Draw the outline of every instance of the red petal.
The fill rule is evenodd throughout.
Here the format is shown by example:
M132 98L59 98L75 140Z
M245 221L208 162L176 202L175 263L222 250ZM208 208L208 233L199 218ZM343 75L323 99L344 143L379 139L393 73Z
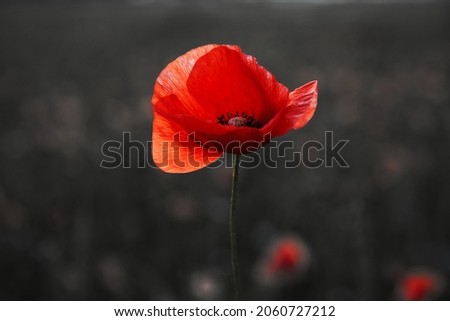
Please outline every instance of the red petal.
M188 132L193 133L196 139L204 145L210 146L214 146L219 150L239 154L246 153L261 147L262 143L267 140L269 136L265 137L263 133L258 128L244 127L224 126L214 123L206 123L192 116L175 116L170 119L180 124L183 124L183 128Z
M204 148L178 124L155 112L154 115L152 140L152 153L153 159L156 165L165 172L174 173L188 173L203 168L217 160L224 152L212 149Z
M199 58L218 46L219 45L208 45L196 48L179 57L166 66L155 81L154 92L152 99L152 104L155 108L155 112L159 112L157 106L160 99L166 96L175 94L187 109L184 110L178 110L169 106L165 106L170 113L190 113L199 115L203 115L205 112L191 96L187 88L187 80L191 72L193 67Z
M258 65L255 58L242 53L239 47L233 46L219 46L212 49L197 60L186 83L190 93L201 106L210 112L213 120L222 115L229 113L247 113L263 123L268 121L282 108L288 103L288 91L286 87L276 81L275 77L262 67Z
M265 126L264 131L270 131L273 137L280 136L292 129L298 129L307 124L314 114L317 104L318 86L317 81L312 81L296 89L289 94L289 104L275 116L273 120Z
M219 125L216 121L206 121L200 117L190 115L186 114L170 113L169 108L176 110L184 110L185 107L175 94L160 99L154 110L160 110L159 114L172 123L171 125L183 130L186 133L190 133L193 138L203 145L216 146L218 150L237 153L244 153L259 147L264 139L264 135L259 129L250 127L240 127Z
M318 85L317 81L312 81L296 89L289 94L289 102L288 107L290 110L289 117L292 117L294 120L293 129L298 129L302 127L307 124L314 114L317 104L318 89Z

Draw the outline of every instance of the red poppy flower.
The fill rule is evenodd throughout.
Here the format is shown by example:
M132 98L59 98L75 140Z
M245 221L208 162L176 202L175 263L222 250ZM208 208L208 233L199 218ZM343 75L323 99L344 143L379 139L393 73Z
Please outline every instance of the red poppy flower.
M411 300L415 301L420 300L429 300L435 298L441 291L443 284L441 278L433 273L425 271L420 272L412 272L405 276L401 282L399 291L400 295L403 300Z
M268 273L289 272L296 269L301 261L303 253L302 252L299 245L295 241L291 240L287 240L277 245L272 256L268 266Z
M237 153L246 153L268 142L270 138L282 135L290 130L303 127L311 118L315 112L317 101L317 81L312 81L290 92L286 87L278 82L272 74L258 64L254 57L244 54L239 47L228 45L206 45L192 50L174 60L161 72L156 81L152 101L154 108L152 153L155 164L164 171L174 173L184 173L200 169L217 160L224 152Z
M305 244L295 237L285 237L275 242L269 249L260 263L258 269L258 273L259 281L265 284L272 284L282 282L296 276L301 272L306 270L309 265L309 251Z

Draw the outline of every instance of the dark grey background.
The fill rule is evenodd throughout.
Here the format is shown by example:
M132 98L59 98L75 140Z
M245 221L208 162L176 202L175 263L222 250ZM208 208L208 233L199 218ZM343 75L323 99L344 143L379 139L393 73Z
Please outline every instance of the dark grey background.
M260 167L242 170L238 208L239 237L244 299L368 299L395 300L394 289L400 277L413 267L427 267L447 278L450 274L450 173L449 169L450 101L450 9L445 4L385 5L204 4L88 5L34 4L24 1L21 6L0 6L0 299L91 300L230 299L230 284L227 221L230 169L207 169L187 175L170 175L153 168L139 169L135 153L131 169L100 169L102 143L109 140L121 140L123 131L130 131L133 139L144 142L151 140L151 110L149 103L155 78L165 65L191 48L208 43L238 44L291 89L318 78L320 87L318 111L306 128L291 133L281 140L294 140L299 149L307 139L323 141L325 131L333 131L336 139L350 139L343 153L351 168L288 169ZM299 236L310 247L312 262L307 274L276 288L260 287L254 270L270 241L287 234ZM199 291L199 280L207 279L213 291ZM448 289L437 298L450 299Z

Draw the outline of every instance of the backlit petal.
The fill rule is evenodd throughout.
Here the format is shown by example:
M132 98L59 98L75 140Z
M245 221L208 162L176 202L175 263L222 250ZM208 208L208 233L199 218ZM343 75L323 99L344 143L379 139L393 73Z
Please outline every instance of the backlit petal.
M193 100L186 86L188 77L191 72L193 67L199 58L218 46L219 45L207 45L193 49L179 57L167 65L159 75L155 83L153 96L151 101L153 106L155 107L155 111L158 112L157 107L158 102L161 98L175 94L187 109L180 111L169 106L165 106L173 113L184 113L188 112L194 114L202 114L206 112L204 108L198 104L195 100Z
M288 100L288 90L282 85L266 70L258 65L255 58L243 54L237 46L218 46L199 58L193 68L187 82L187 86L190 93L201 106L208 109L212 115L212 119L221 115L240 113L245 113L264 123L268 121L276 114L278 110L285 106Z
M188 173L203 168L217 160L224 152L211 148L205 148L195 141L195 137L186 132L185 129L174 122L155 112L154 116L152 142L152 154L155 164L163 171L171 173Z
M292 129L298 129L306 125L312 117L316 109L317 103L318 88L317 81L312 81L296 89L289 94L289 104L282 110L262 129L271 132L273 137L280 136Z
M285 117L292 117L293 121L293 129L298 129L302 127L307 124L314 114L316 109L317 103L318 89L318 85L317 81L312 81L296 89L289 94L289 102L288 107L290 111L288 115L285 115Z

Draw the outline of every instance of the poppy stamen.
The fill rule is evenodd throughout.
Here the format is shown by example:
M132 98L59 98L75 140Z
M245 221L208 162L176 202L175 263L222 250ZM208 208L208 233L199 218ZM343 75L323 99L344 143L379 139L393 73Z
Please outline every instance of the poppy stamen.
M230 125L238 127L245 126L247 122L247 120L246 118L237 116L237 117L230 118L228 121L228 125Z
M221 114L223 115L217 117L217 122L222 125L232 126L239 127L245 126L248 127L258 128L262 127L262 124L253 117L255 116L250 116L246 113L245 112L241 113L237 112L233 114L229 112L225 115Z

